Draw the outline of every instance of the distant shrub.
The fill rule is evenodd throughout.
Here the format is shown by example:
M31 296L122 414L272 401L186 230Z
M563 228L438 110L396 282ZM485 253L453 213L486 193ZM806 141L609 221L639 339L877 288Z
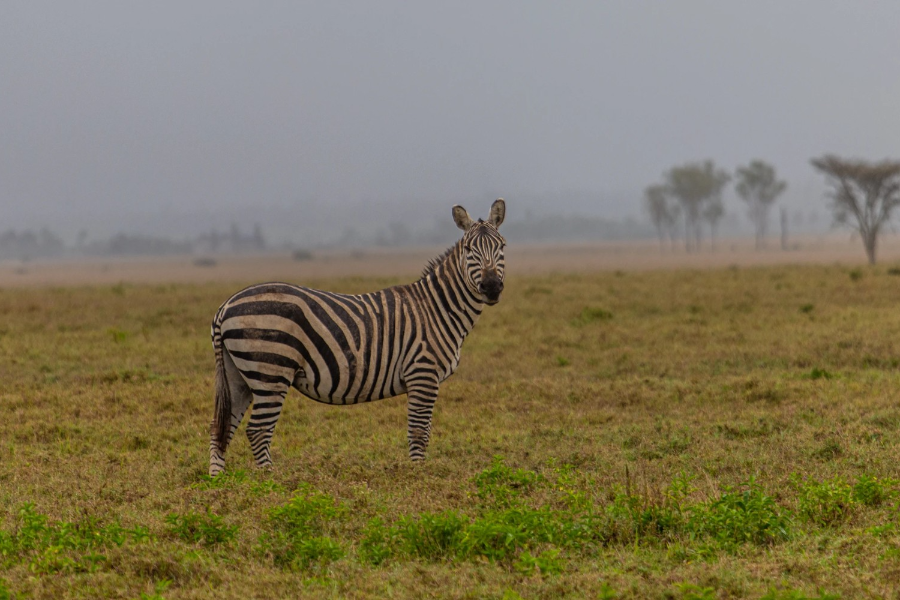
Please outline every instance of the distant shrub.
M297 249L293 251L292 256L293 260L298 261L304 261L313 260L314 256L312 251L305 249Z
M857 281L861 279L863 275L863 273L861 269L853 269L849 271L849 276L852 281Z
M810 303L808 303L800 306L800 312L807 314L811 313L814 309L814 305Z
M900 276L900 267L892 267L887 270L887 274L889 275L896 276Z

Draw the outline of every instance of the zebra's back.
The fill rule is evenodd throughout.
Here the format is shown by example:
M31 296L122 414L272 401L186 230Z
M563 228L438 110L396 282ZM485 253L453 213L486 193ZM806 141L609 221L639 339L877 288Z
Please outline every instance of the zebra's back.
M405 352L403 341L409 338L415 325L406 306L404 288L390 288L369 294L355 296L322 291L284 283L267 283L250 287L235 294L221 306L213 322L213 338L217 335L255 396L283 395L289 385L312 399L331 404L349 404L391 397L406 392L402 377L402 365Z

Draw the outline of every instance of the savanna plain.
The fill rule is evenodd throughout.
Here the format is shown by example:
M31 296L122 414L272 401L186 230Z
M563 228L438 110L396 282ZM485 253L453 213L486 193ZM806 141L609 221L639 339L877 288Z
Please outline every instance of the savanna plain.
M900 268L890 262L875 267L828 264L509 275L502 302L485 313L463 348L461 368L441 387L427 461L413 465L406 457L405 397L350 407L321 406L291 391L273 441L274 470L256 471L242 430L229 448L226 474L212 480L206 476L214 367L208 325L219 303L251 280L192 283L134 283L0 289L0 598L286 598L290 597L415 598L867 598L900 597ZM353 294L411 280L410 277L312 278L298 283Z

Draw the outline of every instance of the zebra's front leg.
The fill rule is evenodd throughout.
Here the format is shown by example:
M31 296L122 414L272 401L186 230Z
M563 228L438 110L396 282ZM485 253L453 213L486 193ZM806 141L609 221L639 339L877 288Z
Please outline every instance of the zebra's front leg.
M281 413L286 391L278 395L268 396L260 396L254 393L252 411L246 432L256 464L258 468L268 468L272 466L270 447L276 425Z
M408 384L408 431L407 435L409 455L412 461L423 461L425 457L425 452L430 440L432 416L435 402L437 398L438 390L437 375L432 378L418 380L413 384Z

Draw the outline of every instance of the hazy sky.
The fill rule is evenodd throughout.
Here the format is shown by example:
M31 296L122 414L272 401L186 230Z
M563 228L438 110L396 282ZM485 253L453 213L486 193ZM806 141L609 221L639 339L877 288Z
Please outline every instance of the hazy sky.
M371 1L349 2L26 2L3 2L0 23L0 229L47 224L63 232L82 227L98 234L116 229L182 232L188 225L221 224L236 215L285 225L285 215L296 216L298 229L339 229L343 220L433 220L459 201L480 217L498 194L533 208L541 194L553 195L553 210L638 215L641 190L671 165L710 157L729 169L759 156L774 163L791 184L791 202L800 203L817 194L819 177L809 168L808 158L827 152L871 158L900 157L900 1L779 1L458 2ZM598 195L597 205L567 199L568 192Z

